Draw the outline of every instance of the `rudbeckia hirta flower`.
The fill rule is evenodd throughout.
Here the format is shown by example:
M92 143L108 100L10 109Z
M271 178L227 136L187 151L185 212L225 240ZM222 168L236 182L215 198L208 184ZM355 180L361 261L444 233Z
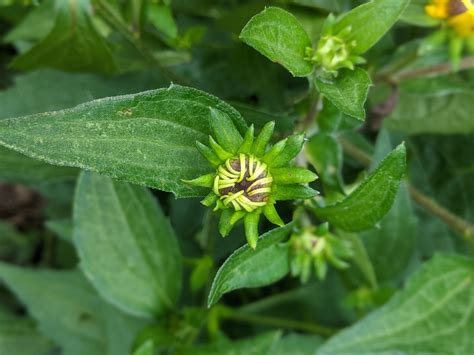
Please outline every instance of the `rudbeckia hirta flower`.
M267 123L255 138L253 125L249 127L243 137L228 116L221 111L214 109L210 109L210 122L211 134L209 138L209 147L197 141L197 148L213 167L213 172L185 182L197 186L209 187L210 193L201 201L205 206L213 207L214 211L221 211L219 230L222 236L226 237L237 221L243 219L247 241L252 248L256 248L258 236L258 222L262 214L272 223L280 226L284 224L274 206L277 200L285 200L314 197L317 192L304 185L318 178L314 173L304 168L290 166L290 162L301 151L305 137L301 134L293 135L270 146L269 144L274 128L274 122Z
M474 0L432 0L425 8L426 13L433 18L446 21L447 25L455 30L459 36L464 37L474 35Z

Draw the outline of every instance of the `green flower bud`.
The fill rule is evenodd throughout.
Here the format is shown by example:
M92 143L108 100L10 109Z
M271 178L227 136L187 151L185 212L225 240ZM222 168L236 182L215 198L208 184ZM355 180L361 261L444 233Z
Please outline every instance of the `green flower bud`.
M197 141L197 149L209 162L214 171L192 180L184 180L189 184L202 187L209 187L210 193L200 202L216 211L221 211L219 226L220 233L224 238L237 222L243 219L247 241L251 247L255 249L257 244L259 219L262 214L272 223L281 226L285 224L277 213L274 205L277 200L288 199L310 198L315 196L317 192L309 187L301 184L306 184L316 179L317 175L307 169L296 167L291 167L290 163L302 149L304 139L303 135L294 135L272 145L269 144L274 128L274 122L267 123L256 137L254 137L254 127L250 126L243 137L235 127L231 119L217 109L211 109L210 114L210 122L211 134L209 138L209 147Z
M349 265L345 260L351 258L353 253L350 242L341 239L331 234L328 230L328 225L324 224L317 227L312 226L308 227L298 234L293 234L290 240L291 251L290 254L290 262L291 272L293 276L299 276L302 283L306 282L310 279L312 268L319 279L324 279L328 268L328 263L339 269L347 268Z
M349 40L349 36L352 30L350 26L343 29L336 34L333 34L332 26L334 22L330 21L325 27L315 50L312 48L306 48L306 60L313 62L319 66L319 71L321 76L337 76L338 70L344 68L353 70L356 63L357 65L365 62L365 58L352 54L353 49L356 45L356 41Z

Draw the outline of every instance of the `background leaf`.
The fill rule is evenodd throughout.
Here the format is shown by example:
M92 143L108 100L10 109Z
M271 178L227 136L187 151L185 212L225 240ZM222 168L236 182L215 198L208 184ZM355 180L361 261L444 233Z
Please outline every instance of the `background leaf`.
M129 354L129 349L136 332L145 325L142 321L123 315L99 299L80 273L73 271L59 271L43 270L37 271L17 267L1 263L0 268L0 279L4 281L8 287L14 291L33 317L37 320L40 330L61 346L64 354L71 355L95 354L100 355ZM127 332L121 332L120 338L113 338L120 343L112 348L112 338L117 330L117 327L127 327Z
M338 353L365 354L375 352L379 354L410 353L440 353L467 354L474 347L474 339L470 336L474 329L474 263L471 259L459 256L439 255L432 260L428 262L416 273L409 279L404 289L396 295L384 306L346 330L339 333L320 348L317 354L333 354Z
M74 207L74 239L81 261L81 267L88 278L102 296L125 311L138 315L151 317L162 313L167 309L173 308L178 297L181 285L181 259L175 234L170 225L151 195L145 188L114 181L107 177L89 173L83 173L78 182Z
M315 84L319 92L336 106L343 113L360 120L365 120L365 114L364 105L367 98L371 82L370 78L366 71L357 67L353 70L345 69L340 71L337 77L331 81L327 81L317 78L315 80Z
M292 226L290 223L284 227L275 229L262 235L259 239L257 248L255 251L246 244L230 255L218 271L214 279L208 298L208 305L210 306L217 302L224 294L233 290L246 287L257 287L270 284L282 278L289 272L288 251L288 245L280 245L290 233Z
M368 177L364 181L358 188L342 201L330 206L314 208L314 213L320 218L339 228L349 231L360 231L369 228L379 221L390 209L398 189L400 181L405 172L406 166L406 151L405 147L402 143L384 159L373 173Z
M305 49L312 46L311 40L298 20L290 13L282 9L274 7L269 7L251 19L242 30L240 37L243 41L273 61L281 64L295 76L307 76L312 72L313 66L310 62L305 60Z
M209 133L209 107L213 107L223 112L233 119L239 129L243 130L245 123L239 113L219 99L194 89L174 85L169 88L146 92L138 94L93 101L76 107L72 109L11 119L0 120L0 144L19 151L29 156L55 164L81 167L110 175L114 177L172 192L181 197L195 196L203 194L203 190L184 183L180 179L191 179L209 171L209 165L200 155L195 147L195 140L205 141Z
M72 2L66 1L55 1L57 15L55 24L50 33L41 41L25 53L16 58L12 64L15 68L25 70L37 69L43 67L49 67L74 71L89 71L110 74L119 70L107 45L95 28L89 16L92 10L90 0L77 0Z
M0 308L0 352L3 354L38 355L45 355L51 353L52 344L49 340L38 333L35 326L34 322L27 318L20 318L9 312Z

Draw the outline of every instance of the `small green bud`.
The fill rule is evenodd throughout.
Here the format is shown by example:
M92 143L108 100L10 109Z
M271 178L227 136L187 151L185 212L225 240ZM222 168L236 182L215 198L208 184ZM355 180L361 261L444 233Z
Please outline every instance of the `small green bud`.
M307 282L311 274L312 268L319 279L324 279L328 268L328 263L339 269L349 268L349 264L344 260L352 257L352 248L350 242L341 239L331 234L328 230L328 225L324 224L317 227L311 226L306 228L300 233L292 235L290 242L291 249L290 258L291 272L293 276L299 276L302 283Z
M334 34L333 32L332 25L327 25L317 45L316 49L308 48L306 50L306 55L305 59L314 63L320 67L320 74L324 77L337 76L339 69L345 68L353 70L356 63L357 65L365 62L364 58L351 53L356 45L356 41L350 41L349 38L352 30L351 25Z

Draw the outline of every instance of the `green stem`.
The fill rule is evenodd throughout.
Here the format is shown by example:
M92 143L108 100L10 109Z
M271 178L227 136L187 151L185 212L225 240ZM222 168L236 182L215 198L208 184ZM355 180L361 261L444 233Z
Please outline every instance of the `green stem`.
M440 205L434 200L421 192L410 184L408 184L409 193L414 201L430 213L440 219L456 233L461 236L467 241L472 242L474 237L474 225L452 213L444 207ZM345 153L357 160L364 166L369 166L372 162L372 157L345 139L341 138L339 140Z
M223 318L239 322L250 323L264 325L277 328L289 329L299 331L315 334L325 337L329 337L334 334L338 330L333 328L322 326L317 324L298 321L290 319L287 319L272 317L249 314L238 312L239 311L228 313L223 315Z
M398 83L402 80L428 76L437 74L438 75L447 74L457 72L453 68L451 63L444 63L436 65L427 67L413 69L403 70L396 73L387 79L392 83ZM469 56L461 59L458 71L467 69L474 68L474 56Z

